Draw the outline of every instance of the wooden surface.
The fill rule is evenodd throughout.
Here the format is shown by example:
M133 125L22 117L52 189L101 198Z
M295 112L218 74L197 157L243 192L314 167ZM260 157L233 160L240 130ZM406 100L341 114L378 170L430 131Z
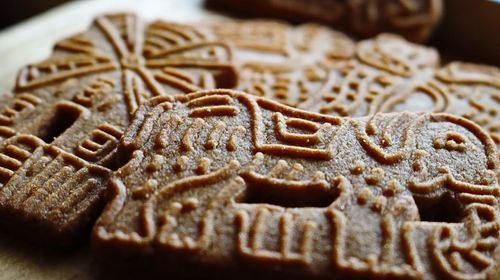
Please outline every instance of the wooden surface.
M86 29L96 15L108 12L116 12L133 11L146 20L163 19L183 22L210 19L216 19L222 17L204 9L202 5L202 0L88 0L71 2L0 32L0 56L1 60L0 75L0 93L4 94L13 87L18 69L27 64L39 61L49 56L54 43L58 40ZM96 263L91 257L88 245L83 245L77 249L61 251L53 251L28 244L0 230L0 279L85 279L108 278L100 276Z

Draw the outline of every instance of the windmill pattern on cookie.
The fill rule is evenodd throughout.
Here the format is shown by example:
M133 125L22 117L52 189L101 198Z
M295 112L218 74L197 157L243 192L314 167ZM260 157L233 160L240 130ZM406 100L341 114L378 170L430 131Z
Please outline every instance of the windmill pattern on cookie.
M19 73L15 90L15 96L0 108L0 211L19 220L34 220L33 224L41 227L43 233L50 233L65 238L80 232L80 228L88 227L97 214L104 201L107 179L115 166L114 159L116 146L134 111L147 98L164 95L186 93L201 89L235 86L237 73L231 64L232 50L224 43L207 39L200 31L188 26L159 22L146 25L132 14L113 14L98 17L86 32L61 41L56 44L53 55L45 61L25 67Z
M95 248L109 253L114 247L149 254L176 253L178 257L194 258L198 262L248 263L264 268L266 263L299 272L321 276L353 275L407 279L483 279L495 272L498 259L500 219L498 203L500 192L496 176L498 166L495 144L479 126L465 119L446 114L401 113L397 114L378 114L371 117L345 118L301 111L267 99L231 90L210 90L180 96L152 98L139 108L131 125L124 134L118 152L128 161L111 178L112 198L94 228L93 241Z
M354 116L373 115L387 98L391 96L399 84L418 79L421 73L426 73L437 67L439 63L439 57L436 51L432 49L412 44L395 35L383 34L373 39L363 41L357 44L354 57L346 64L335 71L331 71L323 87L314 94L307 100L298 105L299 108L305 108L326 114L345 116L350 115Z
M88 76L104 72L119 72L120 82L131 114L141 102L149 97L170 94L177 92L191 92L203 88L230 87L235 84L235 71L230 64L232 53L226 44L216 41L210 41L199 31L193 27L165 22L155 22L147 26L132 14L119 14L98 17L88 32L71 37L56 44L54 55L46 61L26 67L20 71L16 87L16 91L23 91L45 86L45 85L75 77Z

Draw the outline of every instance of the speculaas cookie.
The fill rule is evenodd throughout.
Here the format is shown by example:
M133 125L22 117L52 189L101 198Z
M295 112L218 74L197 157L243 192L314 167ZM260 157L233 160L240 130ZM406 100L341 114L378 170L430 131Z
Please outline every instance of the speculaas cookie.
M479 126L466 119L447 114L411 113L381 114L360 118L345 118L301 111L267 99L231 90L210 90L172 97L152 98L136 111L134 119L122 138L118 150L124 161L129 161L111 177L112 198L94 227L93 244L98 252L118 255L134 252L156 255L159 259L188 260L195 263L220 266L255 267L254 273L268 269L333 279L343 276L350 277L417 279L484 279L493 274L498 263L500 218L499 205L500 189L495 175L499 170L495 144Z
M375 46L377 39L360 42L357 47L357 57L339 70L330 72L330 77L323 87L314 94L308 100L296 106L302 109L331 115L346 116L363 116L378 113L406 111L443 112L467 118L475 122L488 132L495 142L500 146L500 71L497 67L460 62L453 62L441 68L427 67L419 67L417 63L406 63L404 59L397 61L392 56L384 57L388 52L376 52L381 49ZM414 55L407 49L402 51L393 51L398 55L410 57ZM428 64L425 60L430 56L423 56L415 60L421 64Z
M21 222L24 227L34 227L43 231L37 238L56 237L56 242L65 242L82 233L81 228L89 226L103 204L107 180L112 170L118 167L114 161L115 147L136 108L146 99L153 96L191 92L202 88L232 87L237 83L236 71L230 62L232 53L228 45L219 41L210 40L193 27L162 22L147 25L131 14L113 14L97 17L88 31L58 42L51 57L44 61L23 68L19 73L15 89L15 96L0 108L0 211L5 220Z
M348 116L359 116L372 115L378 112L381 105L384 101L394 95L402 86L410 81L421 79L423 73L428 73L439 66L439 55L434 49L412 44L395 35L383 34L371 39L359 42L356 47L356 56L344 67L329 73L329 79L321 89L310 95L309 99L298 105L299 108L331 115Z
M217 40L222 40L234 47L234 61L239 71L239 80L238 89L252 94L277 100L286 105L295 106L315 93L327 81L329 72L342 66L353 57L355 48L353 40L341 33L326 27L314 24L305 24L294 27L288 24L275 21L255 20L232 20L207 25L206 33L211 34Z
M257 16L269 16L281 18L292 21L313 21L325 23L335 27L345 29L354 33L359 36L369 37L384 32L397 33L414 42L423 42L428 39L440 21L443 13L442 0L359 0L334 1L314 0L242 0L238 1L218 0L207 0L208 4L214 7L237 11L241 13Z
M425 92L425 89L431 87L435 88L436 95L442 95L445 105L441 111L450 113L467 118L478 124L489 133L491 137L496 143L498 148L500 148L500 69L496 67L462 62L453 62L437 71L432 79L425 84L417 85L421 87L413 91L413 95L418 90Z
M213 33L215 37L234 46L234 63L238 64L239 74L238 89L254 95L266 97L287 105L296 106L329 114L336 110L347 116L351 111L342 112L342 106L347 107L349 102L341 98L334 102L336 108L329 108L324 100L320 100L326 92L331 90L332 83L342 78L348 71L359 72L358 80L378 78L387 88L392 88L409 80L415 79L422 72L437 68L439 64L439 55L435 49L411 43L396 35L382 34L372 39L363 41L355 45L353 41L341 33L316 25L303 25L293 29L289 26L275 22L255 21L237 21L213 26L207 33ZM355 95L360 90L353 85L346 90ZM380 86L380 90L388 91Z
M237 88L248 93L269 98L291 106L301 106L313 109L322 103L316 100L332 82L336 73L344 73L348 67L357 69L363 66L365 72L384 77L394 76L393 84L400 83L413 78L422 72L439 67L439 55L435 49L411 43L396 35L383 34L355 45L351 39L343 34L322 26L311 24L305 24L295 28L278 22L262 21L234 21L210 25L206 33L211 34L218 40L223 40L234 47L234 63L238 65L239 75L239 83Z

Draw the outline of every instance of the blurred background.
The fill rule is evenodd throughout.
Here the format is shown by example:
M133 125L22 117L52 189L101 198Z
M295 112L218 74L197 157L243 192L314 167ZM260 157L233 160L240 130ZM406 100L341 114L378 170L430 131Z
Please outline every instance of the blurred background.
M467 60L477 62L500 65L500 0L444 0L444 16L440 25L431 38L428 44L436 46L443 52L445 58ZM24 21L57 6L70 2L93 2L99 5L103 2L114 3L115 9L120 9L128 1L118 0L16 0L12 1L3 1L0 11L0 32L4 29ZM166 2L194 2L198 4L199 0L162 0ZM149 5L143 1L137 0L137 5ZM163 17L170 17L169 13L165 12ZM259 14L253 13L249 15L259 17ZM219 12L226 12L228 11L215 9ZM319 3L319 1L308 1L312 3ZM161 1L144 1L157 3ZM338 0L329 0L333 2L341 2ZM246 14L231 14L241 16ZM257 3L262 0L253 0ZM150 9L156 8L153 4Z

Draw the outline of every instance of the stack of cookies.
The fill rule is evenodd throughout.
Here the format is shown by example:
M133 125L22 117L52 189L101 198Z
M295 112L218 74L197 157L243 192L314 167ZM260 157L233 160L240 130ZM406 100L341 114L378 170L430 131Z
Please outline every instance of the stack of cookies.
M500 142L500 68L454 61L442 66L437 50L410 42L397 35L383 34L357 43L346 35L320 25L304 24L297 26L270 20L232 20L192 25L160 21L145 23L132 14L110 14L97 17L88 30L56 43L52 57L20 69L12 96L0 108L0 215L3 225L52 246L69 245L88 237L91 226L93 253L113 263L117 258L155 259L157 266L174 268L186 263L199 275L203 269L216 269L229 278L245 271L265 275L336 279L371 278L429 279L498 279L500 272L499 146Z

